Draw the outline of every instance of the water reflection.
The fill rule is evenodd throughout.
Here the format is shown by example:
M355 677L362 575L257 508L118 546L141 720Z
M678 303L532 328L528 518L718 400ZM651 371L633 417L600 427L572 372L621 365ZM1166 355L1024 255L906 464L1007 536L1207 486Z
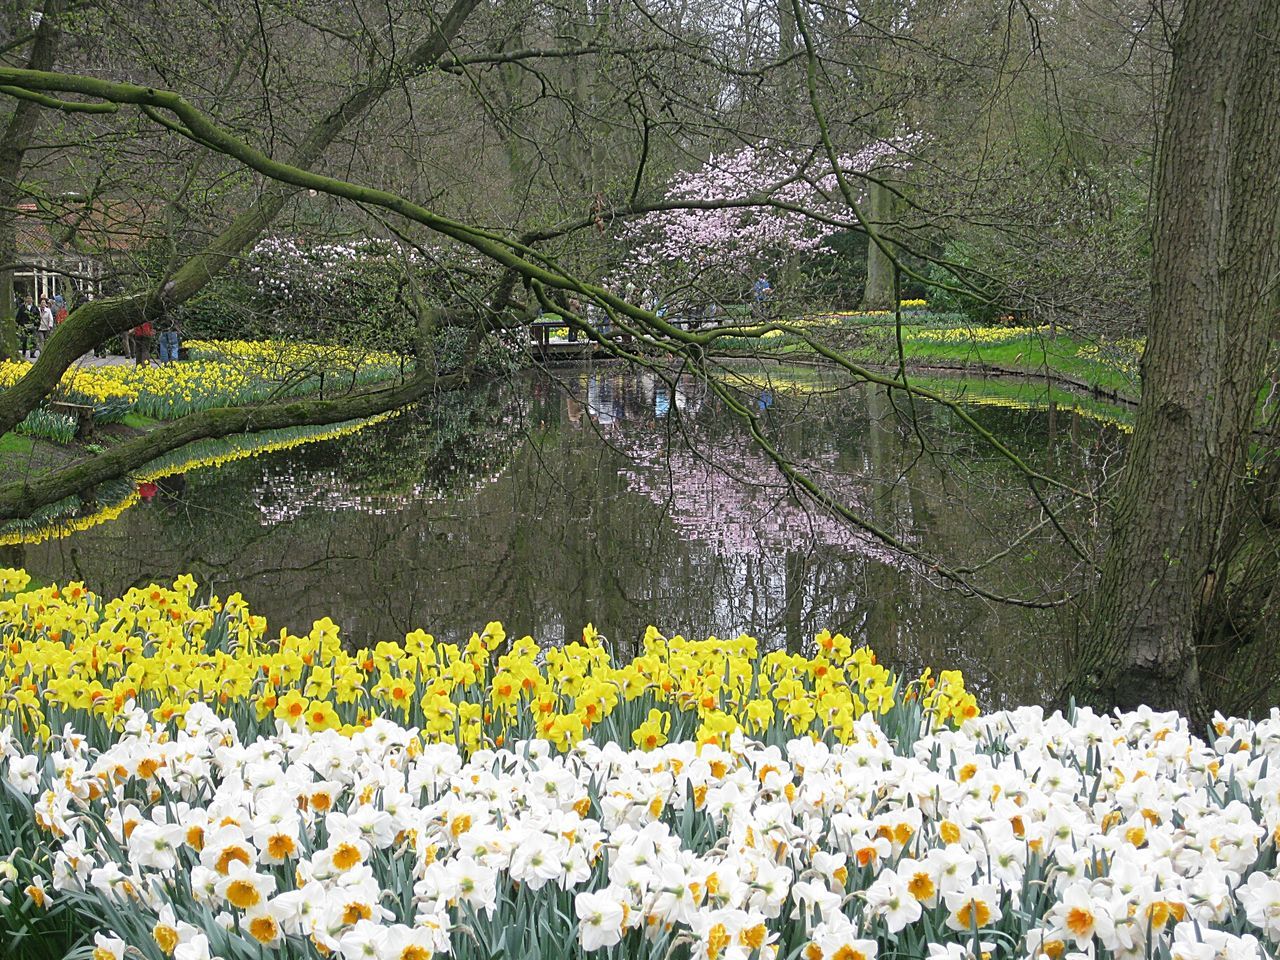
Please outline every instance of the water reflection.
M880 542L823 510L799 504L774 466L747 438L742 424L696 381L602 367L554 380L534 375L435 403L344 438L156 482L156 491L111 524L26 549L21 562L49 579L81 578L107 593L188 570L223 595L238 589L275 626L305 627L318 616L333 616L353 644L398 638L419 625L453 640L497 617L511 630L558 642L592 621L625 653L650 623L689 635L748 633L796 650L821 626L842 629L874 644L883 657L914 671L926 664L963 666L988 699L1033 700L1050 686L1060 661L1065 624L1052 615L987 604L942 588ZM983 569L981 579L1027 596L1049 596L1071 578L1077 561L1044 523L1025 483L940 408L920 407L915 423L881 391L868 388L793 391L788 384L743 382L743 396L773 442L858 512L904 541L963 563L979 563L1025 534L1014 551ZM1046 413L985 407L975 414L1023 457L1083 482L1095 479L1119 448L1118 433L1061 409ZM1064 507L1063 522L1087 534L1088 513Z

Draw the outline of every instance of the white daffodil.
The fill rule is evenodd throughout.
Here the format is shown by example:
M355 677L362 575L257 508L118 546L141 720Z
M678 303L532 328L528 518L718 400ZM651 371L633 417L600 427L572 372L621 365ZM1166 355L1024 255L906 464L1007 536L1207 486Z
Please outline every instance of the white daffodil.
M607 889L597 893L584 891L577 894L574 901L575 911L578 921L579 941L583 949L588 952L612 946L620 942L622 938L626 913L623 900L613 891Z
M921 904L912 894L908 887L908 882L893 870L884 870L865 892L866 903L870 915L883 919L888 930L895 934L920 918L922 911Z
M92 960L123 960L127 946L124 940L111 933L99 933L94 934L94 949L92 955Z

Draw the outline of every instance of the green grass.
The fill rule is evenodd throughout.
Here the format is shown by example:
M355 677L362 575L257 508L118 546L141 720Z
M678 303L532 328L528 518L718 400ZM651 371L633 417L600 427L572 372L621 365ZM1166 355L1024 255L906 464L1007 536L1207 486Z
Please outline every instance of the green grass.
M909 362L925 364L945 362L962 364L994 366L1034 374L1043 373L1045 369L1076 378L1125 396L1136 396L1137 383L1126 374L1105 363L1077 355L1083 344L1061 334L1056 340L1031 334L1003 343L983 343L974 341L951 343L920 343L904 339L904 354ZM850 351L850 357L867 360L885 359L887 349L890 360L896 356L896 346L890 331L882 345ZM913 329L904 327L904 334Z
M35 442L33 438L11 432L0 435L0 454L8 454L27 455L32 452Z
M147 430L152 428L162 422L154 418L131 412L125 415L121 422L125 425L136 429Z

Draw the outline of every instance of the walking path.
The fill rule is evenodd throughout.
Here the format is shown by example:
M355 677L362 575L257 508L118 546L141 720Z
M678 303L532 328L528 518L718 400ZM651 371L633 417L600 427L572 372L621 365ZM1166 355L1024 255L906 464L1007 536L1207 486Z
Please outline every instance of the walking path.
M135 362L130 358L116 355L112 355L104 357L98 357L91 354L87 354L76 361L75 366L84 367L97 367L120 366L132 365Z

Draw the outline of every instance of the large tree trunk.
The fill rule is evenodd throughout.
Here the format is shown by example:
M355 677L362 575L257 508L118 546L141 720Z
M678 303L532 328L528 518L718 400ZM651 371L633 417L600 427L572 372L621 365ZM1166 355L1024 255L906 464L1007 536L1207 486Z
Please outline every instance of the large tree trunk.
M1152 276L1152 311L1142 373L1142 396L1099 588L1095 616L1069 689L1088 703L1129 707L1144 703L1194 714L1203 710L1196 646L1203 598L1212 591L1224 527L1239 491L1276 309L1280 243L1280 60L1274 46L1280 34L1280 4L1272 0L1189 0L1174 45L1174 66L1158 181Z
M896 308L894 300L894 272L892 260L873 239L868 238L867 262L867 279L861 306L862 310L887 310ZM878 233L885 234L894 218L895 196L891 190L877 181L870 184L868 211L869 219ZM877 176L884 176L887 171L879 171Z

